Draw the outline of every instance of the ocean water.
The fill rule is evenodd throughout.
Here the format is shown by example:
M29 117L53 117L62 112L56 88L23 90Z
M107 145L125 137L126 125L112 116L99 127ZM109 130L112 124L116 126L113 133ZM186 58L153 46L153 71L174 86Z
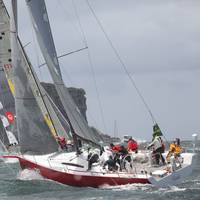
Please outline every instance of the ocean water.
M20 171L18 164L7 164L3 162L0 162L0 200L24 200L22 199L33 200L45 199L52 200L60 199L77 200L143 200L141 199L155 200L159 199L166 200L185 200L183 199L192 200L200 200L200 152L198 152L198 160L192 175L189 177L180 185L167 188L156 188L150 185L142 185L134 184L122 186L107 187L95 189L96 188L84 188L72 187L63 185L50 181L43 179L38 173L28 170ZM191 146L190 141L185 145Z

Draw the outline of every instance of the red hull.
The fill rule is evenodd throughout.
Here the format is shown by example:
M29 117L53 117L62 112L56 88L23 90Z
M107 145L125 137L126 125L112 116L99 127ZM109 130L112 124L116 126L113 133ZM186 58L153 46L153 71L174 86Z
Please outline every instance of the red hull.
M19 159L20 165L22 169L30 169L39 170L41 175L46 178L64 184L72 186L85 187L99 187L105 185L115 186L116 185L123 185L136 183L145 184L150 184L150 183L147 178L134 178L110 177L104 176L106 177L98 176L93 176L81 175L71 174L66 172L62 172L58 171L42 166L30 161L20 157L15 157Z

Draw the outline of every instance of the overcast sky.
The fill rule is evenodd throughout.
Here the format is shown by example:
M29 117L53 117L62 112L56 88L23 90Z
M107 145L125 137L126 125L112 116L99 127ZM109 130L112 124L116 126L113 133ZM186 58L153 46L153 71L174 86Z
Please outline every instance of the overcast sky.
M185 139L191 139L192 133L200 133L200 19L200 1L196 0L91 0L89 1L110 39L123 60L152 111L164 134L167 139L178 137ZM66 86L80 87L85 89L87 98L87 105L88 109L87 113L89 124L95 126L103 132L114 135L114 121L116 120L118 137L127 134L139 139L150 139L152 134L152 122L148 112L131 83L88 7L85 0L74 0L88 44L94 71L105 123L103 123L95 86L94 78L91 66L89 64L88 51L83 51L61 59L60 60L61 67ZM57 0L59 1L46 0L48 10L58 55L72 51L81 48L85 46L73 5L71 0ZM38 70L37 66L43 61L35 39L33 39L33 30L31 27L30 20L25 1L19 0L19 21L20 37L23 43L32 42L26 49L30 55L31 60L39 73L39 78L44 81L50 80L45 68Z

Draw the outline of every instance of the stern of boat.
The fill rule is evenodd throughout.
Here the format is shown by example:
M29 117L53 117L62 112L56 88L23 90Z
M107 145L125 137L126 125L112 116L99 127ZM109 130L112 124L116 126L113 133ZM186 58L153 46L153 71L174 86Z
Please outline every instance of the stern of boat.
M164 174L159 176L159 173L153 173L157 175L153 175L149 178L149 182L155 186L158 187L167 187L179 184L189 177L191 175L194 168L196 164L197 157L195 153L184 153L181 155L183 158L183 160L182 167L179 168L172 172Z

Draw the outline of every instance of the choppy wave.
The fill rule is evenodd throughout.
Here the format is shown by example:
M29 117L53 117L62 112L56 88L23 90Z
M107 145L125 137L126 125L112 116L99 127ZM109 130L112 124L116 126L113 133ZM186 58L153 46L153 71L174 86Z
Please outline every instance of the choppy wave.
M44 179L37 170L33 170L25 169L21 171L20 171L17 176L17 179L22 180L44 180Z
M167 188L157 188L152 185L135 184L131 184L120 186L109 186L103 185L100 189L90 188L79 188L62 185L52 181L48 181L42 177L38 171L32 170L24 170L19 172L19 164L7 164L3 162L0 162L0 200L20 200L22 199L39 200L37 199L50 200L66 199L75 200L134 200L132 199L142 200L146 199L151 200L172 200L199 200L200 192L200 154L199 152L197 165L192 176L190 177L181 184L180 185ZM17 179L15 178L17 173Z
M177 186L171 186L170 185L169 190L165 191L170 193L171 192L177 192L184 191L188 188L180 188Z
M105 185L101 186L101 189L107 190L120 191L141 191L141 190L143 191L148 190L153 187L152 185L148 184L126 184L128 185L123 185L113 186Z

